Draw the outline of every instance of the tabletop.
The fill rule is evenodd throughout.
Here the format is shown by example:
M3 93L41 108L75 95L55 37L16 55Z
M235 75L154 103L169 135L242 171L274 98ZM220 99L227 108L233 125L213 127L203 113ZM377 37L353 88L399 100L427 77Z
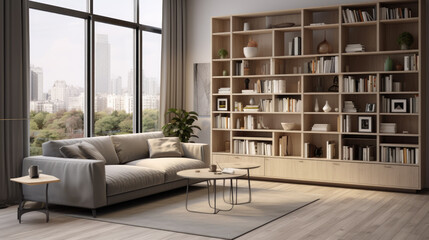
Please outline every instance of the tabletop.
M222 168L227 168L244 169L252 169L259 168L260 166L259 164L249 163L244 163L239 162L235 163L219 163L219 166Z
M12 178L9 180L23 184L30 185L36 185L45 184L49 183L60 182L60 178L59 180L57 177L45 174L39 174L39 178L30 178L28 175L26 176L21 177L17 178Z
M241 177L247 174L242 173L236 174L229 174L218 172L210 172L208 168L204 168L200 169L192 169L180 171L176 175L186 178L193 179L228 179Z

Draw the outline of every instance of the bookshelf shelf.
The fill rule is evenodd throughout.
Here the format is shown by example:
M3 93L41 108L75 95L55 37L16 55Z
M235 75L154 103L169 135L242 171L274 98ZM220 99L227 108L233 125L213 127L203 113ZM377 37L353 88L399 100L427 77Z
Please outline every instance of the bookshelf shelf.
M220 118L229 120L229 129L217 128L218 124L211 124L211 145L212 161L227 162L256 162L264 167L257 173L258 177L356 185L366 187L381 187L414 190L422 189L426 153L424 148L426 139L423 125L426 121L425 103L426 99L425 71L420 70L426 65L423 49L425 20L424 12L426 0L396 0L367 3L361 3L332 6L226 16L212 18L212 98L212 111L211 118L214 123ZM402 159L398 162L385 162L385 148L401 149L421 161L415 164ZM385 71L384 63L389 56L393 61L393 69L401 69L399 65L404 66L407 56L412 57L417 70ZM401 50L396 40L401 32L411 32L415 41L407 50ZM390 100L400 100L407 103L407 111L412 105L413 113L387 113L392 106ZM243 50L250 38L258 43L258 52L255 57L245 58ZM330 53L318 54L317 45L324 40L324 33L332 48ZM263 146L265 152L256 154L242 154L244 144L252 144L252 148ZM216 111L217 98L227 98L229 111ZM233 111L248 105L257 105L262 110L258 112ZM231 55L221 60L217 55L219 48L226 48ZM296 127L286 131L282 129L282 123L294 123ZM274 84L286 84L281 93L275 90ZM362 52L345 52L361 49L349 44L360 44L364 47ZM325 113L322 109L327 100L332 110ZM218 93L219 88L230 88L231 93ZM253 93L241 93L245 89L259 89ZM292 108L295 112L281 112L277 110ZM402 15L412 18L385 19ZM249 24L250 30L243 31L244 22ZM316 99L319 107L318 113L314 111ZM311 131L311 129L328 129L331 131ZM394 107L401 110L400 102ZM349 88L350 84L356 84L355 88ZM380 132L393 130L397 133ZM387 14L391 9L397 12ZM366 159L362 160L346 160L342 159ZM407 180L397 182L398 178ZM224 77L225 71L230 74Z

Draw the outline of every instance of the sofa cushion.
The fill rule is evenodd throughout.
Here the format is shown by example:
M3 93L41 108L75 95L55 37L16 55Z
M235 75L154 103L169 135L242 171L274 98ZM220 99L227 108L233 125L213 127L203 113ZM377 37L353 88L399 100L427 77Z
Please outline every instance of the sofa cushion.
M87 142L81 142L83 143L79 144L79 148L87 157L88 155L90 159L102 160L105 161L105 159L103 155L91 144Z
M79 147L79 145L82 143L77 143L73 144L60 147L60 152L64 158L72 158L83 159L87 158L85 154Z
M111 140L113 144L120 162L121 163L126 163L134 160L146 158L149 156L149 152L147 140L154 138L159 138L164 137L162 132L151 132L149 133L131 134L121 135L117 135L111 136Z
M63 146L83 142L87 142L93 145L103 156L106 160L106 165L111 164L118 164L119 162L118 158L116 154L115 149L111 141L109 136L100 136L102 137L80 138L75 139L53 140L49 141L42 144L43 156L63 157L59 149Z
M167 137L163 138L147 139L149 148L150 158L172 157L182 157L184 154L182 147L182 146L178 137Z
M192 159L188 158L149 158L145 159L137 160L130 162L126 164L141 167L145 167L162 171L165 173L165 182L169 182L177 180L182 178L177 176L177 172L188 169L203 168L205 167L205 163L199 160Z
M106 173L106 178L107 196L111 196L140 189L164 183L164 172L159 170L142 167L138 167L126 165L108 165L105 167Z

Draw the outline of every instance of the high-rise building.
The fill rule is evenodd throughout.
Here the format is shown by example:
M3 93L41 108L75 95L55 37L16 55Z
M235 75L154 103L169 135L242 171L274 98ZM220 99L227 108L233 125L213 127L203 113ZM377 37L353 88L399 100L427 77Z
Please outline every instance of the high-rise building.
M97 93L109 93L108 85L111 79L111 72L110 49L110 44L108 40L108 35L104 34L96 34L95 53L95 89Z
M127 92L129 95L133 95L134 83L133 85L134 81L135 78L133 69L132 69L128 72L127 87Z
M38 99L38 83L39 85L38 77L37 73L32 70L30 70L30 100L33 101L37 101Z
M115 78L110 79L108 88L109 90L109 94L120 95L122 94L122 78L120 77L115 77Z
M69 96L70 96L68 87L65 81L61 80L57 80L54 84L50 91L51 93L51 99L49 99L57 105L57 109L66 109L67 107L68 100Z

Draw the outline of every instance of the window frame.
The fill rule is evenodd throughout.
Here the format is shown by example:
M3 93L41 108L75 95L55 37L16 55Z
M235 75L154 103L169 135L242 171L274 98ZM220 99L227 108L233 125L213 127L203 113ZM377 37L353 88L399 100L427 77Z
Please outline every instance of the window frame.
M100 15L94 14L94 0L87 0L87 11L81 11L28 0L28 12L32 9L78 18L85 20L85 82L84 132L84 137L91 137L95 135L94 126L94 119L95 109L94 105L95 89L95 22L103 23L128 28L134 30L134 57L133 57L135 73L133 91L134 108L133 109L133 133L140 133L143 131L142 114L142 85L143 81L142 76L143 43L142 40L143 32L149 32L162 35L162 29L160 28L140 23L139 0L134 0L134 22L118 19ZM28 43L32 40L29 38Z

